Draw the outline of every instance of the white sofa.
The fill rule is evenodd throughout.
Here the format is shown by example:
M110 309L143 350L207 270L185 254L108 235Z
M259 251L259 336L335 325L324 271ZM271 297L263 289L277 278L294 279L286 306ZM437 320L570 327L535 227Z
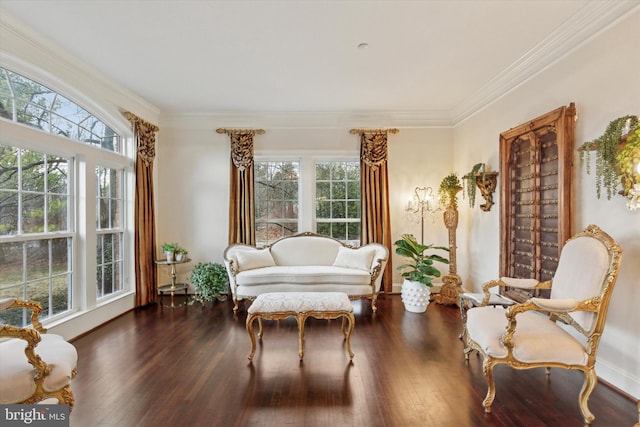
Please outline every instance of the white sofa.
M376 311L376 301L381 285L382 275L388 259L388 250L381 244L371 243L358 248L351 248L332 238L307 232L283 238L262 249L243 244L234 244L227 247L224 253L224 261L229 277L231 291L234 303L234 312L238 311L238 301L242 299L252 299L261 294L271 292L344 292L351 299L369 298L372 302L372 311Z

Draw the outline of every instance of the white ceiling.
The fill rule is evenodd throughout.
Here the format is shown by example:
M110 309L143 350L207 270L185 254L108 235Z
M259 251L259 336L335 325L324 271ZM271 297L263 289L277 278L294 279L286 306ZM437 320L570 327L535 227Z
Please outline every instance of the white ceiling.
M55 44L158 107L163 115L314 114L373 115L417 125L454 125L564 55L639 4L639 1L545 0L388 1L308 0L272 1L106 0L0 0L0 12L18 19ZM359 43L368 43L368 49L358 49Z

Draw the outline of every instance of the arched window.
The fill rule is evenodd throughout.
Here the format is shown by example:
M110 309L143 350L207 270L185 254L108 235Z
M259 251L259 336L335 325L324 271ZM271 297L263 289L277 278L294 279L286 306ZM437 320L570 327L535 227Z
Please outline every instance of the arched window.
M122 153L120 138L111 128L80 106L65 97L38 83L6 69L0 67L0 116L10 120L29 125L50 133L62 136L111 151Z

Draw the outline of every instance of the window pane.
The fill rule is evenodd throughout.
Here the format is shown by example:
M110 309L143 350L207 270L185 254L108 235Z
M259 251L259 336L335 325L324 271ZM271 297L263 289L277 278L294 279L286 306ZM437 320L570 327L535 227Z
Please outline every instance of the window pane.
M349 222L351 223L347 223L347 237L348 241L355 242L359 244L360 238L360 222Z
M343 201L334 201L336 202L332 202L332 218L338 218L342 219L346 217L345 212L346 214L346 209L345 202Z
M121 222L122 214L121 210L122 202L122 182L123 170L100 167L96 167L96 191L98 196L97 203L97 224L99 229L108 229L121 227Z
M43 277L49 276L49 240L35 240L33 241L27 242L27 273L26 280L32 280Z
M330 182L317 182L316 185L316 199L319 200L327 200L331 198L330 186Z
M6 119L13 120L13 104L14 106L13 100L10 96L6 96L6 95L0 92L0 116Z
M346 199L346 183L344 182L333 182L332 185L332 199Z
M24 233L36 233L44 231L44 195L28 193L23 193L22 202L22 229Z
M49 286L50 280L47 276L46 278L37 280L32 282L28 282L26 288L26 292L25 299L35 301L42 305L44 317L49 313Z
M122 233L109 233L99 235L97 241L96 260L97 266L96 285L98 297L103 297L123 289L123 271L122 266L123 262L122 251Z
M316 225L316 233L322 235L330 236L331 234L331 223L325 222L318 222Z
M25 191L44 192L45 186L45 157L43 154L26 150L22 150L21 157L22 179L22 190Z
M67 196L48 196L48 231L67 231Z
M329 236L353 245L359 245L360 194L359 171L359 162L316 162L316 233ZM357 236L347 233L347 226L351 230L358 230Z
M52 309L50 315L54 315L68 310L72 308L71 303L71 273L61 275L52 277L52 289L51 293L52 299Z
M11 285L19 284L23 281L23 242L8 242L6 243L0 243L0 290L7 288ZM0 293L0 299L6 296ZM11 295L15 297L19 295Z
M325 180L330 180L331 178L331 164L327 162L317 162L316 165L316 181Z
M69 167L67 159L56 156L49 155L47 158L47 191L50 193L67 194L68 182L68 169Z
M66 238L51 239L52 251L52 273L57 275L69 272L71 269L69 263L69 251L70 239Z
M18 190L19 181L18 180L18 150L17 148L4 145L0 145L0 189L5 189Z
M297 232L298 212L299 166L298 162L255 162L255 190L256 238L258 246L265 245L293 232Z
M18 202L19 194L14 192L9 192L0 190L0 235L10 235L17 234L18 228Z
M352 219L359 219L360 217L360 202L358 201L348 201L347 204L347 216L345 217Z
M360 200L360 185L359 181L349 181L346 183L347 189L347 199L354 200Z
M88 112L73 102L62 96L58 95L55 103L52 109L52 111L61 116L65 117L71 121L75 123L80 123L91 115Z
M331 216L331 202L327 200L328 201L318 201L316 205L316 218L330 218Z
M347 236L346 233L346 223L342 222L340 223L332 223L332 232L331 236L336 239L343 241L345 241Z

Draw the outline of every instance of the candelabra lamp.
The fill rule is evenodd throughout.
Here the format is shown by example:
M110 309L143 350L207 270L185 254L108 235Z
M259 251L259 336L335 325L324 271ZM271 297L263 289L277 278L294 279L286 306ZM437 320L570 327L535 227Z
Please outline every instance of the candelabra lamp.
M414 196L408 203L406 210L405 210L409 219L413 222L418 222L421 226L421 238L420 243L424 245L424 225L425 219L433 219L435 213L442 210L435 196L434 196L432 187L416 187L414 191Z

